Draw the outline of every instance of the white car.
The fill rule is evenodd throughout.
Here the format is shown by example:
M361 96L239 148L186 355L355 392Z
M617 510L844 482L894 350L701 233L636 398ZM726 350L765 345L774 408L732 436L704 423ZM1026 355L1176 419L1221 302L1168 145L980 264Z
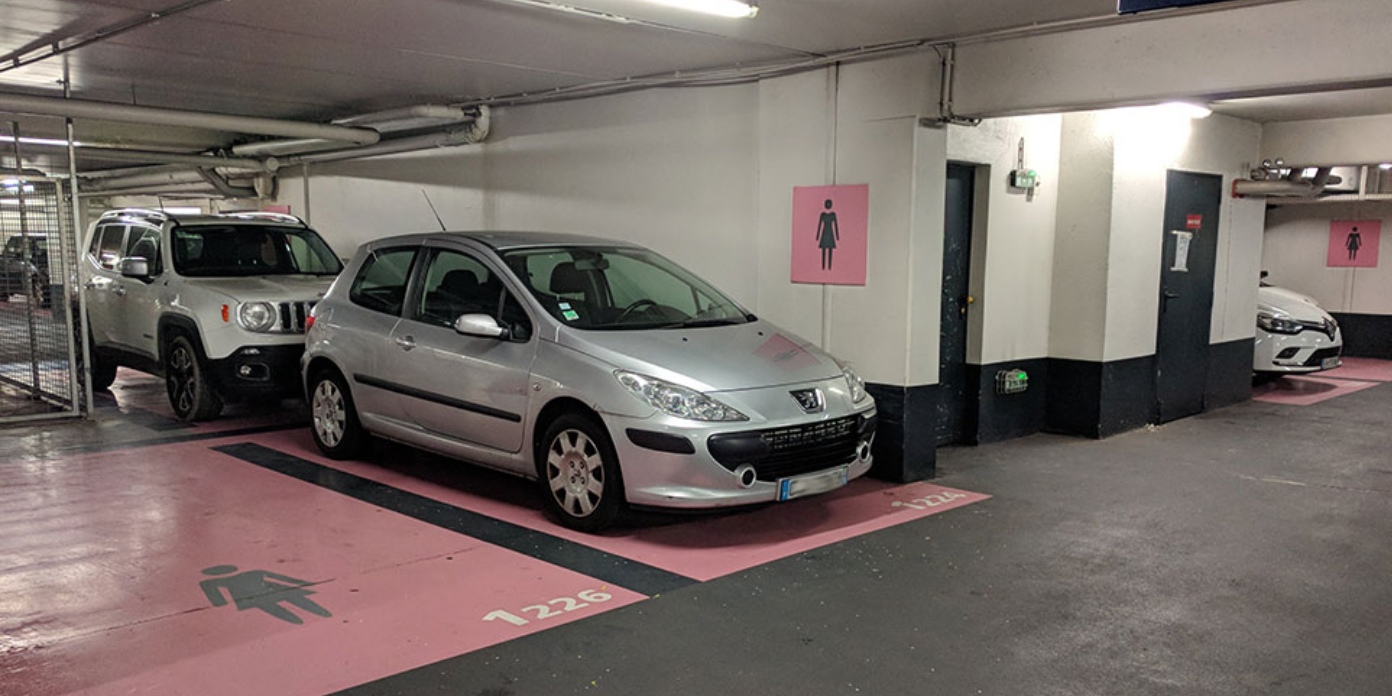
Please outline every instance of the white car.
M85 287L93 362L90 371L93 389L104 389L114 381L118 365L164 376L174 415L187 422L217 417L225 400L300 394L297 365L304 348L303 333L310 308L324 295L342 266L328 245L299 218L272 213L245 213L193 216L172 215L161 211L125 209L106 212L93 226L79 270Z
M1319 306L1313 298L1290 290L1263 284L1259 289L1253 370L1260 375L1271 376L1293 373L1308 373L1331 369L1341 365L1342 337L1337 321Z

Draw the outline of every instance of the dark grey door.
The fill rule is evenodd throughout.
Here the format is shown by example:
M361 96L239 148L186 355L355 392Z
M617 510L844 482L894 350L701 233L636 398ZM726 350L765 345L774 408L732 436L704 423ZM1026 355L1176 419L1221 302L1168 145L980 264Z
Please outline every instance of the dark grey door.
M970 243L973 219L975 167L949 163L947 171L944 252L941 318L939 402L937 412L937 445L943 445L963 442L969 439L975 405L975 385L970 383L966 359L967 337L967 313L969 305L969 276L971 257Z
M1157 419L1162 423L1203 411L1209 359L1210 326L1213 301L1218 222L1223 178L1215 175L1170 171L1167 177L1167 193L1163 231L1164 237L1156 366Z

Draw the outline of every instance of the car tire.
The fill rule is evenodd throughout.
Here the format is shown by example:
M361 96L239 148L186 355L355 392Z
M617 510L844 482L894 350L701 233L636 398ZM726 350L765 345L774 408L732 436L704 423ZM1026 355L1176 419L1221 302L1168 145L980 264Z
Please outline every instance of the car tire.
M312 419L311 430L316 445L325 456L337 460L356 458L362 451L369 438L358 417L353 399L345 380L337 370L323 369L316 372L309 381L309 398Z
M91 350L91 357L92 366L90 374L91 386L94 391L106 391L114 382L118 368L117 364L109 359L104 359L97 350Z
M588 533L597 532L615 523L625 508L624 486L618 459L607 431L596 419L576 413L565 413L551 422L539 442L534 455L540 483L547 508L565 526Z
M167 390L171 406L178 419L187 422L206 420L214 418L222 412L223 401L214 388L200 353L187 336L178 333L169 342L165 350L164 367Z

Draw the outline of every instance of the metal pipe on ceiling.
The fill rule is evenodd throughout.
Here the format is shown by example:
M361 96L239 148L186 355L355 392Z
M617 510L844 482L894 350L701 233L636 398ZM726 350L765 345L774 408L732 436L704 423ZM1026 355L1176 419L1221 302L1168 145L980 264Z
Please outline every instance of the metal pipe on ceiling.
M131 19L106 26L78 37L70 37L47 42L42 52L32 54L28 51L21 51L0 57L0 73L55 57L92 44L109 39L124 33L219 0L191 0L164 9L145 12Z
M230 115L119 104L104 102L11 94L0 94L0 112L47 116L53 116L204 129L209 130L277 136L291 138L309 138L341 141L363 145L376 144L380 139L380 133L371 129L257 117Z
M478 110L449 106L426 104L375 112L331 120L334 125L361 127L370 127L379 132L389 132L430 127L442 128L448 125L462 123L477 118ZM340 149L341 143L319 139L284 139L238 144L230 149L237 156L270 156L300 154Z
M263 159L231 157L212 155L186 154L144 150L122 147L109 147L89 145L74 145L73 149L94 159L129 162L137 162L184 165L198 167L213 167L254 171L274 171L278 166L278 160L272 157ZM36 142L27 138L23 144L29 147L68 149L68 143L56 143Z
M434 133L386 141L371 146L305 154L281 158L280 166L288 166L306 163L332 162L439 148L460 146L480 142L488 136L491 126L490 110L484 106L468 127L439 133Z

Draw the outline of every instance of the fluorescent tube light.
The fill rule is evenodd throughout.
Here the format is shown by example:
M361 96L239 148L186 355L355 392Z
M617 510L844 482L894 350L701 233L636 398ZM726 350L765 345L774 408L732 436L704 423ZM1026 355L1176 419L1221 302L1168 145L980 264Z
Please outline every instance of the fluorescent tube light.
M753 2L743 2L739 0L647 0L651 3L707 14L730 18L754 18L758 12L757 4Z

